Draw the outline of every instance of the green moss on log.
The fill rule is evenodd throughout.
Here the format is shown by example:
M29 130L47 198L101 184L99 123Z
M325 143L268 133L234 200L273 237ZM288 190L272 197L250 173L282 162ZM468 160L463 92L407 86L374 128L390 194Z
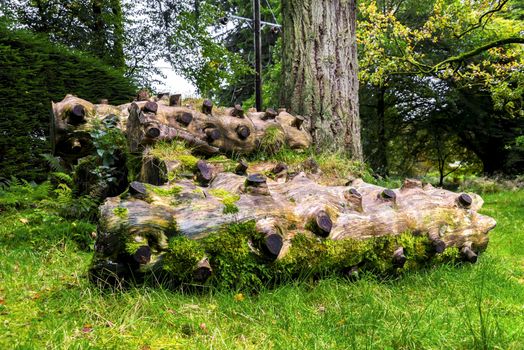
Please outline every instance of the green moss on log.
M213 196L218 198L224 204L224 208L223 213L226 214L230 214L237 213L239 210L235 203L240 199L240 195L232 193L229 192L223 189L213 189L208 192Z
M113 214L123 219L126 219L128 215L128 208L118 207L113 209Z
M175 185L168 188L165 188L156 186L152 186L148 184L145 184L146 188L157 195L163 197L169 197L176 196L180 194L182 190L182 187L178 186Z
M205 253L201 243L197 241L189 239L183 236L176 236L170 239L167 253L164 255L163 262L163 269L178 283L190 282L193 276L193 273L199 261L204 258Z

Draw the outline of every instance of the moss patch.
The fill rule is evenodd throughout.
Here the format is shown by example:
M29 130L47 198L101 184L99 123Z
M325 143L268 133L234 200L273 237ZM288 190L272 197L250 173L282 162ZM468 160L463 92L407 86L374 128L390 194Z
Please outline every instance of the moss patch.
M227 214L237 213L239 210L235 203L240 199L240 195L232 193L229 192L223 189L213 189L209 191L209 193L220 200L221 200L224 205L224 209L222 213Z
M150 191L158 195L159 196L165 197L176 196L180 194L182 190L182 188L183 187L174 185L174 186L168 188L164 188L155 186L152 186L148 184L145 184L146 188Z
M192 279L193 273L199 261L204 258L205 253L200 242L189 239L183 236L176 236L171 238L169 242L168 252L164 256L163 265L165 271L179 283L188 282Z
M128 216L128 209L126 208L121 207L117 207L113 209L113 214L123 219L126 219Z

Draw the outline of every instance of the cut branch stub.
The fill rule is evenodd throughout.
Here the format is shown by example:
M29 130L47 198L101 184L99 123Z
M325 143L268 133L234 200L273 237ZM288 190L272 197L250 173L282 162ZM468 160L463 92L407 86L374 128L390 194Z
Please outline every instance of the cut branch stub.
M171 95L169 99L169 105L172 106L181 106L181 94L173 94L175 95Z
M244 111L241 106L240 104L236 104L232 110L231 112L232 116L240 118L243 118L244 116Z
M466 244L460 250L462 258L466 261L467 261L471 263L476 263L477 261L478 255L472 250L471 245L472 244Z
M293 126L300 130L301 127L305 120L305 118L299 115L296 115L294 121L292 122L292 126Z
M393 266L397 268L402 268L405 264L407 260L407 259L404 253L404 248L402 247L400 247L396 249L393 254Z
M265 236L263 240L263 246L262 244L263 249L269 256L269 257L273 259L273 260L277 258L283 246L283 239L279 234L273 233Z
M256 174L252 174L247 177L246 182L246 186L259 187L265 185L266 185L266 178L264 175L257 173Z
M196 165L197 171L197 180L201 185L206 186L207 186L212 179L213 177L213 170L211 165L210 165L206 162L202 160L199 160Z
M346 192L344 194L345 198L354 210L361 212L363 211L362 196L355 188L351 188Z
M210 142L216 141L216 140L220 139L221 135L221 133L218 129L214 128L206 128L205 131L207 137Z
M212 269L210 264L207 258L203 258L202 260L198 262L196 268L193 272L193 277L194 281L202 283L206 281L212 274Z
M143 183L136 181L134 181L129 184L129 193L135 197L141 199L143 199L147 197L147 189Z
M271 171L272 174L275 175L282 173L288 170L288 166L285 163L281 162L277 164Z
M154 126L151 126L147 128L145 133L148 138L154 139L159 137L161 133L160 129Z
M144 105L143 110L146 112L148 112L156 114L158 110L158 104L155 102L149 101Z
M362 198L362 196L355 188L351 188L348 192L349 192L349 194L358 198Z
M203 111L201 112L208 115L212 114L213 103L211 100L207 99L205 100L204 100L201 111Z
M238 164L235 170L235 173L238 175L245 175L248 168L248 164L246 160L242 159L241 159Z
M79 104L77 104L71 109L68 120L69 124L76 125L80 124L84 122L85 122L85 116L86 112L84 106Z
M440 254L445 251L446 245L445 243L436 232L430 232L428 236L428 237L431 242L433 250L435 253Z
M274 109L270 108L268 108L265 113L263 117L260 119L265 120L272 120L276 118L278 114Z
M333 226L333 223L328 213L323 210L321 210L314 214L314 215L310 220L309 225L310 230L316 234L320 236L325 237L329 236Z
M250 136L251 132L247 126L243 125L239 125L236 129L236 132L238 136L241 140L245 140L246 139Z
M268 186L266 181L266 177L263 175L258 173L256 174L249 174L245 182L245 188L246 192L255 195L268 195L270 194Z
M396 198L396 194L393 190L389 189L385 189L381 192L380 197L385 200L394 202Z
M149 246L145 245L144 246L140 246L133 255L133 258L137 263L142 264L146 264L150 262L151 258L151 249Z
M187 126L191 123L193 119L193 115L191 113L187 112L183 112L183 113L177 115L176 118L177 122L185 126Z
M467 194L463 193L458 196L458 202L461 207L467 208L471 207L472 201L472 197Z

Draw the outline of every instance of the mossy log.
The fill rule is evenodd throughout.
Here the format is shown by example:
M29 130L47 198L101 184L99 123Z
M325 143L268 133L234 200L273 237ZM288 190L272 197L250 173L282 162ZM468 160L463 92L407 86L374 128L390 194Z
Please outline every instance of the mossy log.
M94 148L91 141L90 133L96 124L109 123L119 128L127 134L130 151L140 153L145 147L161 140L183 140L196 151L211 156L220 152L226 153L247 154L259 149L274 151L285 145L294 149L304 149L310 147L311 137L305 126L296 121L304 118L290 115L284 111L277 113L271 109L265 112L244 112L240 106L223 110L214 108L209 100L204 101L201 112L191 108L180 106L180 102L170 106L169 98L164 94L159 98L152 98L138 94L138 100L132 103L114 106L107 103L95 104L69 94L60 102L52 104L51 133L51 141L54 155L62 157L67 165L75 165L78 159L94 153Z
M360 269L369 269L382 274L455 259L474 262L478 253L486 248L488 241L487 233L496 225L494 219L477 213L484 202L476 194L458 194L408 179L400 189L388 189L355 180L350 186L322 186L302 172L284 183L273 181L260 174L240 175L229 173L217 173L205 188L188 179L164 186L155 186L134 182L123 196L106 199L100 210L100 221L91 272L92 279L105 281L109 278L160 276L173 283L201 283L208 275L218 284L235 284L244 281L248 286L253 280L263 283L296 276L308 271L313 273L336 272L352 275Z
M76 165L79 159L94 154L95 150L90 133L91 133L97 124L102 124L115 126L124 131L128 114L127 105L113 106L106 103L94 104L72 95L68 95L60 102L56 103L52 103L52 109L50 138L52 146L53 154L62 158L68 166Z
M223 153L248 154L260 148L267 149L274 151L285 145L293 149L304 149L309 147L311 142L310 134L300 125L296 123L297 117L284 112L274 116L274 112L250 112L244 113L239 106L225 110L223 114L214 114L210 101L205 100L201 112L185 107L168 106L151 102L139 102L131 104L129 108L129 117L126 129L131 152L139 152L147 146L159 141L181 140L186 142L198 152L208 155Z

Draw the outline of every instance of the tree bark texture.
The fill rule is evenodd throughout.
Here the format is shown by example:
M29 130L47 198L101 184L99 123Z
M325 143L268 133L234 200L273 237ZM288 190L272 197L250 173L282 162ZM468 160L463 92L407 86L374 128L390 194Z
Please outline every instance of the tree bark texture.
M311 131L316 145L322 148L344 150L350 153L351 157L356 160L362 160L358 98L358 67L356 47L356 9L355 0L335 0L331 1L313 0L282 0L283 26L283 104L289 107L291 112L311 117Z

